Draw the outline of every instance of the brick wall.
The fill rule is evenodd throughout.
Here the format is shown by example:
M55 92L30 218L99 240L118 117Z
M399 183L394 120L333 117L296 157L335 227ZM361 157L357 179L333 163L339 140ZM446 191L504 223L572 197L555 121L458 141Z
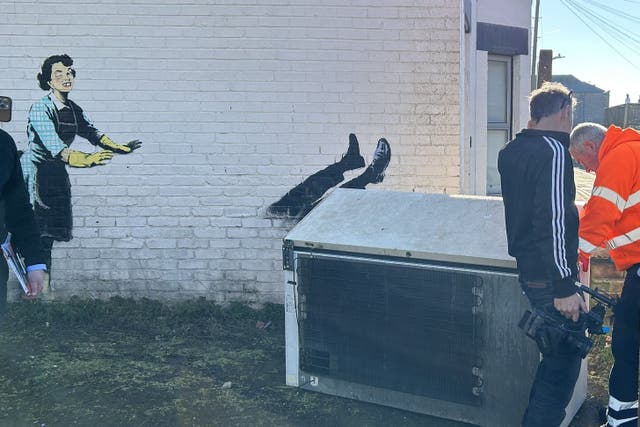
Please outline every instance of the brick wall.
M77 294L105 297L114 294L170 299L203 295L216 300L280 301L281 291L281 239L292 224L265 216L265 208L310 174L339 159L346 149L348 132L357 133L367 163L379 137L385 136L391 143L393 155L385 181L376 188L406 191L459 192L459 3L445 0L387 2L282 0L177 1L123 0L41 2L20 0L6 4L0 17L1 56L0 94L14 98L14 120L1 126L13 135L22 149L26 146L25 124L29 105L44 95L34 80L44 57L65 52L74 58L77 75L71 98L82 107L98 128L120 143L138 137L144 146L132 155L116 156L107 166L70 170L74 213L74 240L54 244L53 279L57 298ZM94 148L78 138L71 147L86 152Z
M629 103L628 107L624 104L619 105L606 109L605 125L609 125L614 124L620 127L633 127L640 130L640 104L636 103ZM626 111L626 124L625 121L625 109Z

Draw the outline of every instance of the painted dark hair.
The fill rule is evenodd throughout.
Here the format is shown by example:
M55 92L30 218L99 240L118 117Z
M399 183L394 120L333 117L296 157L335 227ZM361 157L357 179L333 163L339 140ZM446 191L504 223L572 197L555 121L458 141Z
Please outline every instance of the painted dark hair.
M45 59L41 67L41 72L37 76L40 88L43 90L47 91L51 88L48 83L51 79L52 65L59 62L68 67L73 66L73 59L65 53L61 55L54 55L49 57ZM75 78L76 72L72 68L72 74Z

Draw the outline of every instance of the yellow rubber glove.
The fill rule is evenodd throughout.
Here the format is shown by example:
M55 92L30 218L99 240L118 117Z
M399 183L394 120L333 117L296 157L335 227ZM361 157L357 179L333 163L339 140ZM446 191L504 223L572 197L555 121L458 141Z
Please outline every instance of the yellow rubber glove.
M126 154L131 152L140 147L142 143L138 140L133 140L124 145L118 144L108 137L107 135L103 135L99 141L99 145L104 148L120 154Z
M96 166L97 165L104 165L106 161L112 158L114 154L111 151L105 150L93 153L86 153L78 151L69 150L68 157L68 162L69 166L80 168Z

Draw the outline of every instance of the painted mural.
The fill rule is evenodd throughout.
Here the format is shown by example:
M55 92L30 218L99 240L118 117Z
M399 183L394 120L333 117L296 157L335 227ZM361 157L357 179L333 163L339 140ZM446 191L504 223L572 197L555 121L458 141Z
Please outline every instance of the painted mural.
M51 253L54 241L68 241L72 239L72 222L71 189L67 167L86 168L105 165L116 154L129 154L141 147L141 141L133 140L122 145L115 142L96 127L89 119L81 107L69 98L76 75L72 58L65 54L51 56L45 59L37 76L39 87L49 93L32 104L29 112L27 128L29 147L21 158L22 168L37 222L40 228L42 245L45 251L48 271L51 272ZM76 136L80 136L100 150L89 153L74 150L70 148Z
M304 217L322 198L328 191L344 181L344 173L351 170L359 169L365 166L364 158L360 154L359 145L356 135L352 133L349 137L349 143L347 151L338 162L332 164L310 176L288 192L279 200L268 207L267 213L273 216L283 216L298 221ZM368 184L376 184L382 182L391 157L391 146L385 138L381 138L378 142L370 165L358 176L339 186L343 188L365 189Z

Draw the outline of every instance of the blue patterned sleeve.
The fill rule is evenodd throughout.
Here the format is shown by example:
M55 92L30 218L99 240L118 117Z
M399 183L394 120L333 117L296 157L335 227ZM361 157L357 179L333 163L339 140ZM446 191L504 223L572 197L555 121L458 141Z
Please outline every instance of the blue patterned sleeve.
M31 129L36 135L46 150L50 153L51 157L57 156L63 149L67 147L57 134L54 122L53 112L43 102L37 102L31 107L28 118Z

